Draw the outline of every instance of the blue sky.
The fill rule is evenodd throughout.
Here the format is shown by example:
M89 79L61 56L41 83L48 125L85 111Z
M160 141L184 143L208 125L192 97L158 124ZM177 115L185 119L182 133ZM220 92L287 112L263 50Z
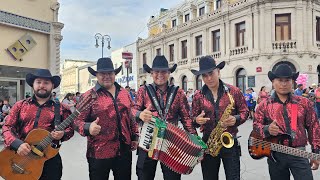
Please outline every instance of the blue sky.
M159 1L155 0L60 0L59 21L65 24L65 25L62 31L63 39L61 45L61 59L69 59L96 60L101 56L101 45L99 48L95 48L95 41L94 36L98 31L102 34L107 34L111 36L111 49L109 50L104 46L104 54L110 55L112 50L120 48L137 40L138 37L146 38L148 29L147 24L150 16L158 14L161 8L172 8L183 2L185 0L163 0Z

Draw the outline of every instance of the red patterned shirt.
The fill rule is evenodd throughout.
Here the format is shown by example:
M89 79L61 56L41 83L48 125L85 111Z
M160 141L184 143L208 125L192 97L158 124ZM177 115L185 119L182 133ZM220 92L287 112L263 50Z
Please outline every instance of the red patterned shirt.
M308 139L312 147L313 151L319 153L320 147L320 132L319 123L317 119L313 103L306 98L298 96L292 95L289 96L288 100L284 103L281 102L275 92L266 100L262 101L256 109L255 118L253 125L254 130L260 133L263 138L270 136L268 129L269 125L274 121L276 121L278 125L280 130L280 134L287 134L286 124L284 119L287 117L291 122L292 112L291 104L297 104L298 108L297 119L297 125L296 130L292 144L293 147L303 147L307 144ZM284 108L285 108L288 116L284 116L285 112ZM306 134L306 129L308 134Z
M200 114L201 114L202 110L205 112L205 117L210 118L206 124L200 125L203 132L203 140L206 142L212 131L216 126L226 108L230 103L230 101L225 88L222 81L220 79L220 83L218 93L218 97L215 103L213 104L211 98L213 97L211 92L205 84L201 91L196 91L193 99L192 106L192 115L194 119ZM228 89L234 100L234 108L230 115L235 116L236 118L236 125L227 128L227 131L231 133L235 137L238 131L237 127L245 122L248 116L249 111L244 97L242 93L239 88L233 86L228 84L224 84Z
M177 93L168 111L166 121L175 125L178 125L179 118L185 130L193 134L196 134L196 131L192 123L189 112L190 112L190 108L183 90L182 89L178 89ZM141 87L140 87L137 93L136 98L136 103L134 107L134 109L132 109L132 113L135 114L137 119L140 120L139 117L140 113L145 109L146 109L151 103L152 107L150 111L153 113L153 116L160 117L149 96L146 90L145 86ZM167 91L163 92L153 84L151 85L156 89L156 94L158 101L160 98L163 100L163 104L166 105L167 101ZM169 85L167 89L169 92Z
M131 141L138 141L138 126L132 115L130 110L133 108L133 103L128 92L123 88L119 84L115 83L116 88L115 99L112 94L98 84L95 87L83 94L83 96L87 96L91 91L96 91L98 95L97 99L90 108L90 109L86 111L81 113L75 121L76 130L83 136L87 136L87 157L99 159L104 159L116 157L118 155L120 155L120 141L124 144L131 146ZM90 136L89 129L90 125L98 116L99 118L98 126L99 124L101 126L101 130L99 134L95 136Z
M33 98L29 98L19 101L12 107L3 127L3 134L6 146L9 146L15 150L17 150L24 140L29 132L34 129L35 120L38 119L38 124L36 128L44 129L50 132L54 129L54 101L50 100L40 106L33 95ZM65 105L60 104L60 110L61 120L66 119L71 113L68 107L64 106ZM71 124L65 131L65 134L61 140L64 141L68 140L72 137L74 132Z

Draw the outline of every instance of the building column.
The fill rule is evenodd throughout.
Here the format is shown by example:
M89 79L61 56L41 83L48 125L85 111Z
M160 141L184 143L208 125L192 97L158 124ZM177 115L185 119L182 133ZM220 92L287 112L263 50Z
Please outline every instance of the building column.
M246 29L249 29L247 30L249 31L246 30L246 34L248 37L245 36L245 38L246 40L244 41L248 41L244 44L248 46L248 51L252 51L253 49L253 29L252 31L253 24L252 13L251 11L247 14L246 21Z
M262 37L265 37L263 41L263 39L260 40L265 43L265 49L267 53L272 53L272 42L274 38L275 37L272 37L272 30L273 30L271 25L273 21L271 20L275 17L272 16L272 8L270 4L269 5L265 7L265 16L264 18L266 27L265 25L264 28L264 33L261 34Z
M259 11L257 8L259 7L255 7L253 14L253 34L254 32L253 36L254 40L253 41L254 45L253 43L253 52L256 54L260 53L260 41L259 34L260 30L259 21L260 16Z
M302 5L300 2L297 6L295 12L296 10L295 17L296 15L295 21L296 22L291 25L294 27L295 27L295 31L296 31L293 35L292 40L295 40L296 38L297 44L297 49L301 50L305 50L307 47L304 46L304 41L303 43L304 35L303 37L304 31L303 27L307 25L306 24L304 24L308 22L303 22L303 10ZM310 30L312 31L311 28Z

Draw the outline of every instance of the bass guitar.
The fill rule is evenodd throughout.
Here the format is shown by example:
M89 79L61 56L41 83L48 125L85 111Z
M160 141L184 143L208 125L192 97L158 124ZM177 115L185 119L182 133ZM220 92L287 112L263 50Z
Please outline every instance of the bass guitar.
M248 142L248 148L250 156L254 159L260 159L264 157L268 157L274 161L276 161L276 160L273 155L273 152L278 152L294 156L305 158L312 160L320 160L320 154L313 153L309 152L299 149L283 145L284 140L285 141L290 141L291 137L291 136L286 134L278 136L274 136L267 138L264 139L254 131L252 131L249 137Z
M58 154L60 148L54 148L51 146L53 139L49 131L42 129L35 129L30 131L24 141L31 146L31 151L28 155L24 156L20 156L13 150L8 147L3 149L0 153L0 176L7 180L35 180L39 179L42 173L43 168L45 161L49 160ZM68 127L80 113L82 111L88 109L96 98L96 94L92 91L90 95L81 99L77 108L71 115L55 128L56 131L62 131Z

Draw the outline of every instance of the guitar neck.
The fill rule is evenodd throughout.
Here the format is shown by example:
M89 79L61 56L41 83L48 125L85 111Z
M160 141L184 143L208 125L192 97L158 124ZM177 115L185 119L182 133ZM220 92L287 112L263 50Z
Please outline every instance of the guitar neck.
M66 119L53 130L57 131L62 131L66 129L74 120L80 113L77 109L70 115L69 115L67 119ZM50 133L37 145L37 148L39 148L39 150L43 150L49 145L50 145L53 140L53 138Z
M309 159L314 160L320 160L320 154L314 154L316 153L309 152L295 148L286 146L284 145L273 143L271 143L271 150L274 151L278 152L295 156Z

